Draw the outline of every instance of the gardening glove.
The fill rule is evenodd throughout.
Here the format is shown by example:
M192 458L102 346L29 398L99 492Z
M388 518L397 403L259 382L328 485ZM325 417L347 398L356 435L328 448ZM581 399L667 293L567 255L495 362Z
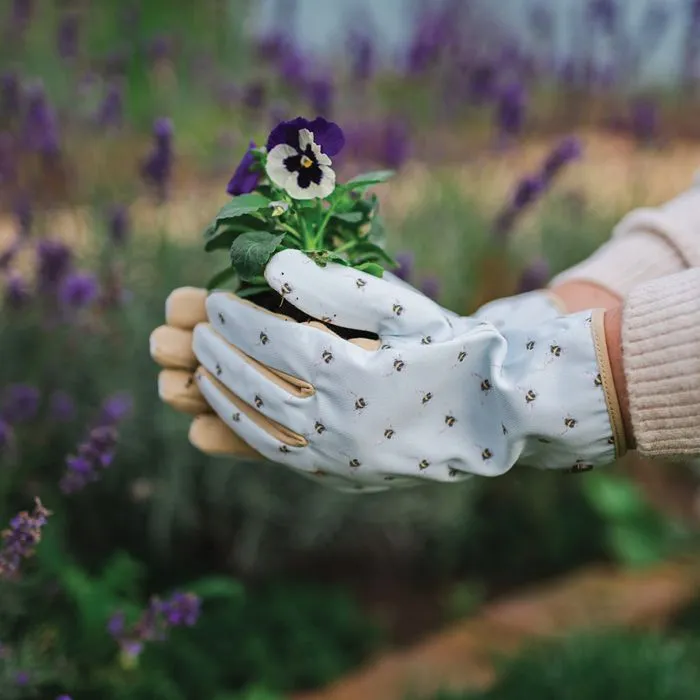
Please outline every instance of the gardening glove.
M209 323L196 325L193 351L203 366L196 374L202 394L222 420L246 443L272 461L283 463L305 474L374 490L426 480L457 481L473 474L496 477L518 462L546 468L580 471L613 461L625 449L618 404L611 378L602 326L602 310L562 316L506 337L488 322L450 316L426 297L347 267L332 264L322 268L298 251L284 251L273 258L265 272L268 284L306 314L345 327L376 333L380 338L372 348L341 339L317 324L301 324L264 310L229 293L215 292L206 301Z
M563 304L554 293L548 290L537 290L495 300L481 306L473 315L472 318L492 323L495 327L506 334L511 330L521 330L530 328L534 325L567 314Z

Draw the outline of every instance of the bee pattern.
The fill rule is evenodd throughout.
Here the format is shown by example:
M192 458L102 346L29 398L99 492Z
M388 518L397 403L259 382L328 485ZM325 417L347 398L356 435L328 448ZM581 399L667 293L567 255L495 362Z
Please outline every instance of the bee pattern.
M361 462L358 459L354 458L349 460L349 466L352 468L357 468L361 466Z
M281 295L284 296L289 295L292 291L290 284L285 282L281 287L280 290Z
M493 454L491 450L487 448L486 448L482 450L481 454L482 460L486 461L490 460L493 456Z
M448 476L452 478L459 476L460 471L454 468L450 467L449 469L448 467Z
M317 434L322 434L326 431L326 427L319 421L316 421L315 426L314 424L314 429Z
M355 282L357 288L360 289L366 286L367 282L363 279L361 278L357 278Z
M501 425L502 433L504 436L508 434L508 430L504 424L502 423Z
M368 404L364 398L360 397L355 402L355 410L361 410L367 407Z
M254 403L257 409L258 407L258 409L262 407L263 407L264 403L262 398L258 395L255 395L254 399Z
M421 340L421 344L426 345L428 345L432 343L432 339L431 336L424 336Z
M582 460L577 460L573 466L569 470L571 474L581 473L589 471L593 469L593 464L586 463Z
M490 392L493 387L492 386L489 379L483 379L480 385L480 390L485 393L486 393Z
M269 343L269 338L265 332L261 331L259 337L260 341L262 345L265 345Z
M526 392L525 397L526 404L530 404L530 405L535 402L537 398L537 393L533 390L531 389Z
M236 422L240 422L241 418L241 416L240 412L237 412L232 415L232 421Z
M455 417L451 415L447 415L445 418L445 422L448 427L453 427L457 421Z
M405 362L399 358L396 358L393 363L393 367L395 371L400 372L405 368Z
M560 357L562 353L562 348L557 344L551 344L550 347L550 354L555 357Z
M461 351L460 351L457 357L458 362L461 363L465 360L467 356L467 352L463 350Z
M419 465L418 465L420 470L424 470L428 468L430 466L430 462L428 460L424 459L420 461Z
M218 319L221 325L225 325L225 318L223 314L224 313L218 312L218 313Z
M615 438L614 436L610 436L607 440L607 444L611 445L615 445Z
M397 316L401 316L404 312L404 307L397 303L395 303L392 308L393 313Z
M603 384L602 377L600 373L597 373L594 379L594 385L597 387L601 387Z
M564 420L564 422L565 426L569 429L573 429L579 423L576 419L569 416L567 416Z
M288 446L283 444L279 447L279 451L284 454L286 454L290 453L290 450Z
M532 351L534 349L535 345L535 341L531 340L526 343L526 348L528 351Z
M426 392L423 396L421 400L422 404L425 405L433 398L433 394L430 392Z
M215 367L216 376L219 377L222 375L222 369L220 364L218 362Z
M330 364L333 360L333 355L330 350L324 350L322 354L322 358L323 360L326 364Z
M380 347L381 350L387 350L392 348L393 347L389 344L385 343L386 344L382 344Z
M392 439L395 434L395 431L391 428L387 428L384 432L384 437L387 439Z

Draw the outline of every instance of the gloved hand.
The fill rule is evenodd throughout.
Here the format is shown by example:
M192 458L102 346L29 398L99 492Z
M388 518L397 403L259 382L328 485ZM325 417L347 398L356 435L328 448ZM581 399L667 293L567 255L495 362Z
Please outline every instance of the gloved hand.
M198 325L194 337L195 353L205 367L197 372L200 389L211 406L243 440L265 456L309 474L330 475L343 482L374 489L426 479L455 481L470 474L498 475L519 461L545 467L579 470L614 460L617 445L624 450L614 392L609 378L600 314L585 313L555 319L529 331L515 332L507 339L489 323L446 314L439 306L415 292L341 266L320 267L294 250L275 255L266 271L268 283L299 308L315 318L331 318L335 324L378 333L378 348L370 349L345 341L314 325L299 324L260 309L230 294L213 293L206 302L211 325Z

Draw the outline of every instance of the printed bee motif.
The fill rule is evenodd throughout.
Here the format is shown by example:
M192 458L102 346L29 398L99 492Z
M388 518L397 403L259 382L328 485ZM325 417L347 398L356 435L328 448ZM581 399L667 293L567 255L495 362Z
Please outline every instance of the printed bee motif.
M483 449L481 454L482 460L486 461L490 460L493 456L493 454L490 449L486 448L484 449Z
M551 440L541 437L539 439L538 437L538 442L539 442L543 444L551 444Z
M280 292L282 296L286 296L292 292L292 288L291 288L290 284L285 282L280 288Z
M367 407L367 403L365 399L360 397L356 400L355 405L355 409L359 411Z
M290 450L288 446L286 445L282 445L279 447L279 451L282 453L286 454L290 453Z
M432 343L432 339L431 336L424 336L421 340L421 344L426 345L428 345Z
M331 324L333 323L333 319L331 317L327 316L322 316L320 320L321 320L322 323L327 324Z
M571 429L575 428L578 423L576 419L569 416L567 416L564 420L564 422L565 426L569 429Z
M241 418L241 416L240 412L237 412L232 415L232 420L235 422L240 422Z
M419 468L420 470L424 470L426 469L430 466L430 462L428 460L424 459L422 460L421 460L419 464Z
M263 407L264 403L262 398L258 395L255 395L254 399L254 403L257 409L258 407L258 409L262 407Z
M393 363L393 367L395 371L400 372L405 368L405 362L399 358L396 358Z
M550 347L550 354L555 357L560 357L562 353L562 348L557 344L551 344Z
M393 347L389 344L385 343L386 344L382 344L380 347L381 350L387 350L392 348Z
M387 439L392 439L395 434L395 431L391 428L387 428L384 432L384 437Z
M397 316L401 316L404 312L404 307L397 303L395 303L392 308L393 313Z
M480 390L485 393L487 393L491 391L493 387L492 386L489 379L483 379L480 384Z
M465 360L467 356L467 352L463 350L461 351L460 351L457 357L458 362L462 363Z
M223 314L224 313L218 312L218 318L219 322L223 325L225 325L225 318Z
M531 340L526 343L526 348L528 351L532 351L534 349L535 345L535 341L534 341Z
M611 445L615 445L615 443L616 441L614 436L610 436L607 440L607 444Z
M537 394L531 389L526 392L525 396L525 400L527 404L532 404L537 398Z
M333 355L330 350L324 350L322 354L322 358L323 360L326 364L330 364L333 360L334 359Z
M448 427L453 427L457 421L455 417L451 415L447 415L445 418L445 422Z
M217 363L215 367L216 376L218 377L222 375L222 369L219 363Z
M361 462L358 459L354 458L349 461L349 466L352 468L357 468L361 466Z
M508 430L504 424L502 422L501 427L503 436L508 434Z
M433 394L430 392L426 392L423 396L421 401L423 405L425 405L433 398Z
M594 381L594 385L597 387L601 387L603 383L601 374L599 373L595 376Z
M264 345L268 344L269 342L269 338L266 333L261 331L259 336L260 342Z
M448 473L449 477L453 478L457 477L461 473L456 469L452 467L448 468Z
M314 426L314 429L317 434L323 434L326 430L326 428L321 422L317 421L316 422Z
M360 289L366 286L367 282L363 279L359 278L357 278L355 282L357 288Z
M589 471L593 469L593 464L586 463L581 460L577 460L575 464L569 469L570 473L581 473Z

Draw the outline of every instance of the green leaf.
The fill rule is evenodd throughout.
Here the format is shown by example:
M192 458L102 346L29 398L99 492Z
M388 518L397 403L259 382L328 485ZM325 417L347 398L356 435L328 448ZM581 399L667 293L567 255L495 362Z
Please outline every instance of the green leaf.
M233 243L230 250L230 255L232 263L242 280L247 280L263 274L265 267L284 238L284 234L274 235L265 231L250 231L240 235Z
M253 285L240 289L236 291L236 295L240 298L248 298L264 292L268 292L272 289L267 285Z
M389 170L381 170L359 175L345 183L345 187L349 189L355 189L367 187L385 182L395 174L395 171Z
M625 524L616 524L610 529L609 539L617 557L626 564L632 566L645 566L659 562L666 553L663 540L654 537L650 537L648 533L643 532L634 526Z
M397 265L396 261L379 245L369 240L364 239L358 241L352 249L352 256L371 256L375 259L384 261L388 265L392 267L398 266Z
M368 262L357 266L356 269L360 270L374 276L379 277L383 277L384 269L381 265L372 262Z
M370 229L367 235L367 239L375 243L380 245L384 243L386 239L386 231L383 220L380 216L376 215L372 219Z
M590 475L588 479L581 481L584 491L594 508L606 518L610 520L620 521L638 518L648 511L649 507L645 502L636 486L628 480L608 474L599 473Z
M268 207L271 201L269 198L257 193L251 193L234 197L221 208L215 217L216 226L222 222L232 220L244 215L259 211ZM207 230L211 230L211 225Z
M346 213L339 213L333 214L331 218L336 219L342 221L346 223L360 223L365 219L365 215L359 211L351 211Z
M210 291L221 286L236 277L236 269L231 265L212 276L206 287L207 291Z

